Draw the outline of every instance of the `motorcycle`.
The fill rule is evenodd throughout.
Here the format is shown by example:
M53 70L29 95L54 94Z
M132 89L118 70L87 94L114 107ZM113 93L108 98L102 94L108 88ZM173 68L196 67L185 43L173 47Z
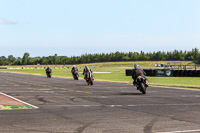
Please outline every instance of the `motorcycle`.
M73 75L72 73L74 80L78 80L79 76L79 74L77 70L76 69Z
M51 78L51 74L52 75L49 71L48 73L45 74L47 74L47 78Z
M93 85L93 77L92 72L88 71L86 74L86 81L88 85Z
M148 86L146 83L147 82L145 78L142 76L138 76L136 79L135 84L136 82L135 86L137 87L137 91L138 90L144 94L146 94L146 90Z
M46 72L47 78L51 78L52 72L51 70L46 70Z

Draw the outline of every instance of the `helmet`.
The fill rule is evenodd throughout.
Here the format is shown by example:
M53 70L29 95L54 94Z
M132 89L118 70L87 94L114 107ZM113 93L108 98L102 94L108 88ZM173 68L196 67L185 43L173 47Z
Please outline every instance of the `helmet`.
M88 72L89 68L88 66L87 66L85 66L85 70L87 70Z
M134 64L134 69L136 69L140 66L138 64Z
M77 66L73 65L74 68Z

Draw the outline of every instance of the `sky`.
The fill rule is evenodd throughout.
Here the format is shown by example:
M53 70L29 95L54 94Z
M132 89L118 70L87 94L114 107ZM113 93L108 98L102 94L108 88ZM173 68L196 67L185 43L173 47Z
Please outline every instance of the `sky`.
M107 53L119 51L120 52L138 52L142 51L146 52L163 51L185 50L189 51L195 48L200 48L200 0L0 0L0 56L5 56L12 55L15 57L22 57L25 52L29 53L31 57L41 56L40 57L53 55L57 54L59 56L79 56L88 53Z

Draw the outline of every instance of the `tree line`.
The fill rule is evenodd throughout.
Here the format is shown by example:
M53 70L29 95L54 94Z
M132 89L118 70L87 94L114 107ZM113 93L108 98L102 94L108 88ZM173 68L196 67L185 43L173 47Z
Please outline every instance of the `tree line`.
M80 56L73 56L69 57L65 56L58 56L56 53L54 56L42 57L30 57L30 53L24 53L23 58L17 57L12 56L14 55L9 55L8 57L2 56L0 58L0 65L39 65L37 64L44 65L56 65L75 64L88 63L101 62L105 62L126 61L193 61L200 64L200 53L199 49L195 48L190 51L175 50L171 52L163 52L159 51L155 52L148 52L146 53L142 51L140 52L130 52L126 53L117 51L118 52L112 53L91 54L84 54Z

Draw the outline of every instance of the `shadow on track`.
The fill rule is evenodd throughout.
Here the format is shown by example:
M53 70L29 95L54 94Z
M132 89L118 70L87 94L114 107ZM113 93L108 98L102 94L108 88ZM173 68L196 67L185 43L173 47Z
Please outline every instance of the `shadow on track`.
M124 93L120 93L120 95L143 95L145 94L139 93L134 93L122 92Z
M90 86L86 84L74 84L76 85L72 85L75 86Z

